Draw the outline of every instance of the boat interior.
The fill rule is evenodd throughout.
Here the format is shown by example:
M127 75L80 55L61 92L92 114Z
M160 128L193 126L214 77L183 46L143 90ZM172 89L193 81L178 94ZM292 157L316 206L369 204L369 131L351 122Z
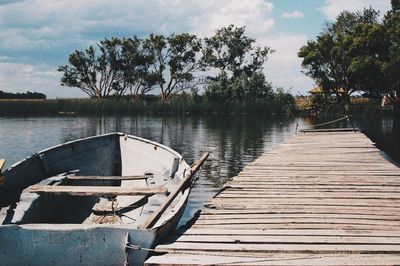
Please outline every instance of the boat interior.
M181 183L190 168L178 153L169 148L154 142L121 133L114 133L65 143L37 153L12 166L2 174L6 181L0 189L0 224L88 224L128 225L134 228L141 228L153 213L157 211L171 192ZM159 219L156 226L167 220L184 205L188 192L183 191L172 202L164 213L164 218Z

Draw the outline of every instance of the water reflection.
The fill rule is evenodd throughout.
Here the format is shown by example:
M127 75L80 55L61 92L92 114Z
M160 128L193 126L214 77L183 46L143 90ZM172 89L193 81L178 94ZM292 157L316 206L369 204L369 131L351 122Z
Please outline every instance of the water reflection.
M64 142L95 135L119 131L145 138L164 144L178 151L190 163L200 157L205 150L211 153L210 157L202 169L200 177L192 192L188 206L181 224L186 222L196 211L202 207L203 202L211 198L220 187L230 178L236 175L246 165L264 152L271 149L288 137L294 134L295 124L292 120L277 117L261 118L243 116L179 117L163 117L147 116L125 117L89 117L68 116L64 117L0 118L0 157L7 158L7 166L19 160L42 149Z
M378 147L387 153L390 157L393 160L397 163L400 163L400 116L384 116L372 115L367 117L365 116L356 117L355 121L356 125L366 133L369 138L376 143Z
M7 167L25 157L45 148L64 142L95 135L119 131L153 140L164 144L176 150L184 156L189 164L201 156L204 151L211 152L210 157L202 169L200 177L191 194L188 206L181 223L185 223L196 211L202 207L203 202L211 198L220 187L230 178L236 175L250 162L263 153L271 149L295 132L295 122L286 118L270 117L226 116L192 117L185 116L171 117L142 116L128 117L92 117L67 116L63 117L0 117L0 158L7 158ZM400 163L400 119L390 116L362 116L353 118L354 125L362 130L382 149L396 161ZM338 118L316 117L298 118L299 128L305 128L309 125L321 123ZM350 127L351 123L347 121L341 121L329 127Z

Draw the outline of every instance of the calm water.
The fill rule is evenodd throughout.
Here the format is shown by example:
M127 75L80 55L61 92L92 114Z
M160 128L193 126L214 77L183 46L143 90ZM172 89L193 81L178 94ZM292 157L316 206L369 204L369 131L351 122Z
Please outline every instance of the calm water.
M188 206L180 224L186 223L197 210L201 209L203 202L211 198L222 185L230 178L234 176L245 166L264 152L268 151L295 133L295 122L287 118L279 118L275 117L252 118L244 116L180 117L161 117L149 116L127 117L94 117L64 116L60 117L0 117L0 157L7 160L6 167L38 151L54 145L79 138L117 131L131 134L149 139L167 145L181 153L189 164L201 156L204 151L210 152L210 157L200 173L199 179L192 191ZM381 144L381 147L389 149L395 147L394 151L388 152L398 160L400 147L397 125L393 119L388 118L372 119L359 119L354 123L362 129L368 129L376 142L383 143L387 142L392 144ZM319 123L317 119L303 118L297 119L300 128L304 128L313 123Z

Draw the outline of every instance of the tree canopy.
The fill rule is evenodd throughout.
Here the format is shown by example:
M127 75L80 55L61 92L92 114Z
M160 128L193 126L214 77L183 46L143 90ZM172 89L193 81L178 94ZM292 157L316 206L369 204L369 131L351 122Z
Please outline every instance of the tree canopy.
M400 66L400 37L399 1L392 1L392 10L387 13L381 21L379 17L379 13L371 8L367 8L362 11L356 12L345 11L339 14L335 21L327 24L327 28L314 39L310 41L300 49L298 54L302 61L302 65L305 74L313 78L320 87L327 92L336 94L338 99L347 101L352 93L358 92L371 97L379 98L385 95L394 102L398 101L400 94L399 88Z
M205 92L206 97L212 100L248 100L256 98L260 98L264 99L272 94L272 85L266 81L265 76L262 71L269 54L273 52L272 48L255 46L255 40L245 35L245 27L235 27L233 24L228 26L218 29L214 35L204 40L204 46L202 52L202 61L205 67L213 70L217 70L217 76L207 78L211 81Z
M96 46L91 46L83 51L75 51L69 56L67 65L60 66L58 70L62 73L61 84L65 86L78 87L91 97L100 98L111 96L121 97L128 94L136 101L145 94L158 89L162 99L167 100L171 98L176 94L185 91L196 91L199 85L207 85L206 94L210 99L229 100L248 100L258 98L268 98L272 92L272 85L267 81L262 71L269 54L273 52L269 47L260 47L255 45L256 40L245 35L245 27L237 27L231 25L217 30L213 36L201 40L194 34L185 33L166 36L159 34L151 34L143 40L137 37L104 39ZM206 72L210 70L217 75L204 77Z
M323 90L336 94L339 100L348 100L349 95L361 89L364 84L371 84L365 80L366 74L376 71L379 62L379 58L375 56L380 48L379 41L381 30L377 21L378 17L378 13L374 10L370 8L362 11L353 13L347 11L343 12L338 16L336 21L328 24L324 32L317 36L316 40L312 40L302 47L298 53L299 57L303 59L302 64L305 74L313 78L316 82Z

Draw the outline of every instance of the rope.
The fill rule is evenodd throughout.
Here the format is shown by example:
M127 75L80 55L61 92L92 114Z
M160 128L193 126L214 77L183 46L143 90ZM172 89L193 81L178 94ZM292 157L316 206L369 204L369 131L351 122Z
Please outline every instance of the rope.
M334 120L323 123L317 124L318 125L313 125L310 127L315 127L313 128L321 126L335 123L340 121L349 119L349 116L347 116Z

